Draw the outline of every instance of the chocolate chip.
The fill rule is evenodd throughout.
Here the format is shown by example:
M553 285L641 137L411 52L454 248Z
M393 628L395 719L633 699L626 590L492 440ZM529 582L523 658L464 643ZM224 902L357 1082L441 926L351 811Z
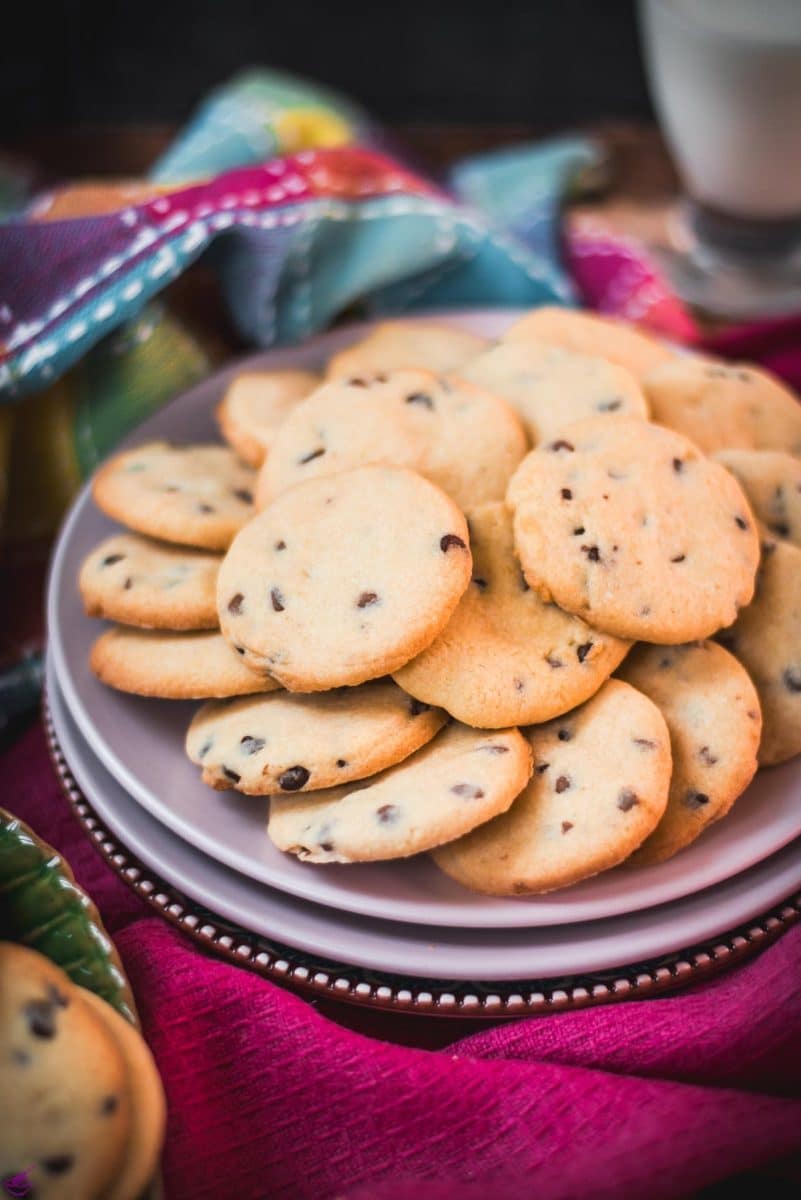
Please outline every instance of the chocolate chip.
M365 379L356 377L347 380L346 382L348 386L359 387L367 387L368 383Z
M114 553L104 557L100 563L100 567L106 567L123 560L126 556L121 553Z
M419 700L412 698L409 705L409 709L412 716L416 716L422 713L430 710L430 705Z
M123 590L130 590L133 584L133 579L129 575L124 581L123 586Z
M748 523L743 517L739 515L735 515L734 520L738 527L743 530L747 530L749 527Z
M797 693L801 692L801 668L795 667L788 667L783 673L782 677L785 688L792 693Z
M561 775L557 779L555 783L555 791L558 793L562 793L570 788L571 782L567 776Z
M566 728L560 728L557 735L559 740L565 742L569 742L572 738L572 732Z
M473 576L471 582L477 586L479 590L483 592L487 590L488 586L488 581L485 579L477 576Z
M266 741L264 738L256 737L250 735L246 735L241 738L240 743L241 753L250 756L257 754L264 748Z
M273 544L276 551L282 551L286 549L286 542L282 539Z
M54 984L48 984L48 996L51 1002L59 1007L65 1008L69 1007L70 1002L68 997Z
M608 401L599 402L596 407L598 412L611 412L616 411L622 406L622 400L618 399L613 399Z
M225 765L223 765L221 769L224 776L233 783L238 783L241 778L240 774L234 771Z
M520 574L520 583L521 589L525 592L530 591L530 586L525 578L525 577L521 569Z
M624 788L619 791L617 802L617 806L622 812L627 812L639 804L639 799L636 793L630 788Z
M47 1157L40 1160L40 1164L47 1173L53 1175L62 1175L73 1168L75 1161L74 1156L66 1154Z
M54 1005L52 1000L32 1000L26 1004L23 1011L30 1032L33 1036L44 1039L52 1039L56 1033Z
M525 690L525 682L517 676L514 680L514 686L516 691L521 692Z
M565 834L574 827L573 823L568 821L563 821L561 825L562 834Z
M297 460L299 465L304 465L325 454L325 448L318 448L308 453Z
M790 536L790 528L788 524L784 522L774 522L769 525L769 529L778 536L781 537L786 538Z
M339 758L336 762L336 766L341 769L347 766L347 760Z
M597 545L581 545L581 551L585 553L589 561L598 562L601 560L599 549Z
M667 669L673 666L673 661L669 656L664 656L659 660L658 667L661 669Z
M718 756L714 754L710 751L709 747L705 745L700 748L698 752L698 755L705 765L711 766L715 764L719 761Z
M398 806L394 804L384 804L377 809L376 813L379 823L386 824L391 824L397 821L400 815L400 810Z
M538 774L543 774L548 768L550 764L547 762L543 762L545 763L540 763L535 766L535 772Z
M558 669L563 667L563 661L559 658L550 653L545 656L545 660L552 669Z
M304 767L300 765L296 765L285 770L280 776L278 780L280 788L284 791L295 791L301 789L308 781L310 777L310 772Z
M11 1058L15 1065L22 1067L30 1066L31 1060L31 1056L29 1052L21 1048L13 1048L11 1052Z
M685 804L692 809L699 809L705 806L709 803L709 796L705 793L694 791L689 791L685 797Z
M449 533L440 538L440 548L446 554L451 547L463 549L467 549L465 542L455 534Z
M243 656L244 656L246 652L244 648L239 646L233 646L234 650L239 654Z
M318 844L320 849L326 852L331 852L334 848L334 843L331 841L326 841L324 842L319 842Z
M203 514L207 514L214 513L215 511L214 507L204 502L197 503L197 510Z
M233 495L242 502L246 504L251 504L253 501L253 493L248 489L242 488L240 489L234 489Z
M561 498L565 500L572 500L573 496L572 490L568 488L561 488Z
M271 602L273 610L277 612L283 612L285 607L283 602L284 598L282 593L277 587L271 588Z
M684 468L684 463L679 457L674 457L672 461L673 469L675 473L681 473Z
M434 404L432 399L428 394L421 392L416 392L406 396L406 403L411 404L418 404L430 410L434 409Z
M650 739L639 737L632 738L633 743L642 749L653 749L656 747L656 743Z
M229 601L227 606L229 613L236 615L240 614L242 610L242 605L244 598L243 593L236 593Z
M100 1114L104 1116L108 1116L116 1112L119 1104L118 1096L112 1094L107 1096L101 1101L100 1110Z
M560 439L550 444L548 448L552 451L556 451L565 450L569 452L573 452L575 448L571 443L563 439Z
M360 594L356 605L360 608L371 606L379 602L378 594L374 592L364 592Z
M585 526L574 527L573 531L573 536L579 536L585 533Z
M578 646L576 652L579 663L583 663L592 648L594 644L591 640Z
M454 794L461 797L472 799L481 799L484 795L484 790L474 785L467 783L459 783L451 787L450 791Z
M682 553L682 554L677 555L670 558L671 563L680 563L685 561L686 555Z

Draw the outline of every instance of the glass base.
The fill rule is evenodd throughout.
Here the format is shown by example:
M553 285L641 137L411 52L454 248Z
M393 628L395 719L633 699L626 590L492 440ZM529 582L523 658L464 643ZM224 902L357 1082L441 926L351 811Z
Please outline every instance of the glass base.
M710 315L733 319L753 319L784 315L801 311L801 220L781 221L748 221L727 216L683 199L669 217L669 245L655 248L656 255L677 293L688 303Z

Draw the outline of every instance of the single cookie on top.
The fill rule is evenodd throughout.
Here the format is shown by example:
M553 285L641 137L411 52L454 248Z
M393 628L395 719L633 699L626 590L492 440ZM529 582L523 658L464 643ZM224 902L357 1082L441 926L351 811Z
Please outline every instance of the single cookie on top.
M430 322L405 320L407 321L386 321L376 326L367 337L334 355L328 365L325 376L329 379L344 379L409 368L422 368L437 372L448 372L456 370L488 346L488 339L459 328Z
M107 538L83 562L79 577L79 587L87 615L142 627L175 630L197 630L217 627L216 596L216 580L221 559L219 555L152 540L136 534L120 533Z
M280 428L257 481L256 504L260 508L295 484L371 463L410 467L443 489L461 508L504 497L508 482L528 447L520 420L509 404L489 392L457 380L449 380L423 370L400 370L376 378L328 382L294 409Z
M97 504L107 515L140 533L167 541L210 550L223 550L229 545L235 534L253 514L254 472L239 461L233 451L226 447L210 445L173 446L165 442L151 442L113 456L98 470L93 483L93 496Z
M472 563L467 525L461 511L441 490L412 471L384 466L368 466L299 484L283 493L236 537L221 566L218 581L218 610L223 635L243 651L246 664L268 673L291 691L316 691L358 683L393 672L428 645L444 627L470 581Z
M585 705L549 723L525 731L533 752L534 770L530 783L508 811L459 840L439 848L432 857L447 875L470 889L493 895L517 895L543 893L570 885L623 862L656 827L666 808L671 771L670 740L666 724L657 707L646 696L619 680L609 680Z
M216 416L222 435L243 461L253 467L260 467L273 442L277 429L292 409L320 383L318 376L303 370L277 370L273 371L248 371L238 375L232 380L216 410Z
M624 368L639 380L660 365L675 359L676 352L654 337L635 327L620 320L590 312L547 306L543 306L532 311L511 326L504 335L503 342L532 340L546 343L579 353L605 359Z
M233 789L249 795L318 790L371 775L404 759L431 739L448 719L445 712L417 702L390 680L380 680L305 696L283 692L205 705L194 716L185 739L188 757L202 768L203 781L216 789Z
M275 796L271 799L268 833L277 848L310 862L347 863L403 858L429 849L460 836L508 808L526 784L531 774L531 753L526 741L517 728L488 732L453 724L444 729L434 740L401 763L357 785L334 788L298 798Z
M567 427L560 438L530 452L512 479L507 499L514 512L514 539L527 581L543 595L597 628L620 637L672 644L705 637L730 624L752 597L760 543L747 500L735 478L719 464L704 458L693 444L679 434L642 421L593 417Z
M658 826L629 861L634 866L664 861L694 841L709 825L725 816L750 782L757 768L757 754L761 730L761 714L758 695L744 667L717 643L706 641L671 647L637 645L619 671L618 676L652 699L664 717L670 733L673 768L667 809Z
M650 404L653 421L688 436L705 454L726 448L762 450L775 449L801 455L801 406L790 389L767 371L744 364L729 364L687 355L659 366L644 379L643 386Z
M523 340L499 343L468 363L460 372L460 377L503 398L516 410L533 445L555 439L566 425L588 416L598 414L647 418L648 410L643 392L633 375L622 367L605 359L581 354L542 342Z
M474 576L446 627L426 650L394 674L398 684L420 700L441 706L459 720L479 728L540 723L573 708L594 693L621 662L630 644L590 628L584 621L545 601L527 584L514 551L511 516L501 502L479 507L468 516Z

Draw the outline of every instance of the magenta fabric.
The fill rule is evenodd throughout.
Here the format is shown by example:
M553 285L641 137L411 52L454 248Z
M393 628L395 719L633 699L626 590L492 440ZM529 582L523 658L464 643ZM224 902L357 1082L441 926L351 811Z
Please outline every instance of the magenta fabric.
M167 1200L271 1200L339 1197L345 1200L564 1200L583 1197L612 1200L626 1193L673 1200L745 1171L759 1171L748 1186L782 1186L801 1187L801 927L796 927L755 960L728 975L677 996L496 1025L435 1051L408 1048L357 1033L324 1016L316 1006L246 971L204 955L143 903L109 870L70 812L48 760L40 726L30 729L0 761L5 803L63 852L99 906L130 974L145 1031L165 1082L170 1110L164 1169ZM438 1023L435 1035L459 1037L459 1027ZM348 1024L369 1026L369 1016L349 1010Z

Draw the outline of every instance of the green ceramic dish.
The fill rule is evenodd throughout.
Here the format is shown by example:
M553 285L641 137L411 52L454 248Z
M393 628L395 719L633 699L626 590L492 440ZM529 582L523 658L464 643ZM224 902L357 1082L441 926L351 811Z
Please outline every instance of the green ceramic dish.
M38 951L62 968L74 983L96 993L136 1026L138 1021L133 997L118 954L103 925L95 905L75 881L69 866L53 848L43 841L20 819L0 807L0 940L18 942Z

